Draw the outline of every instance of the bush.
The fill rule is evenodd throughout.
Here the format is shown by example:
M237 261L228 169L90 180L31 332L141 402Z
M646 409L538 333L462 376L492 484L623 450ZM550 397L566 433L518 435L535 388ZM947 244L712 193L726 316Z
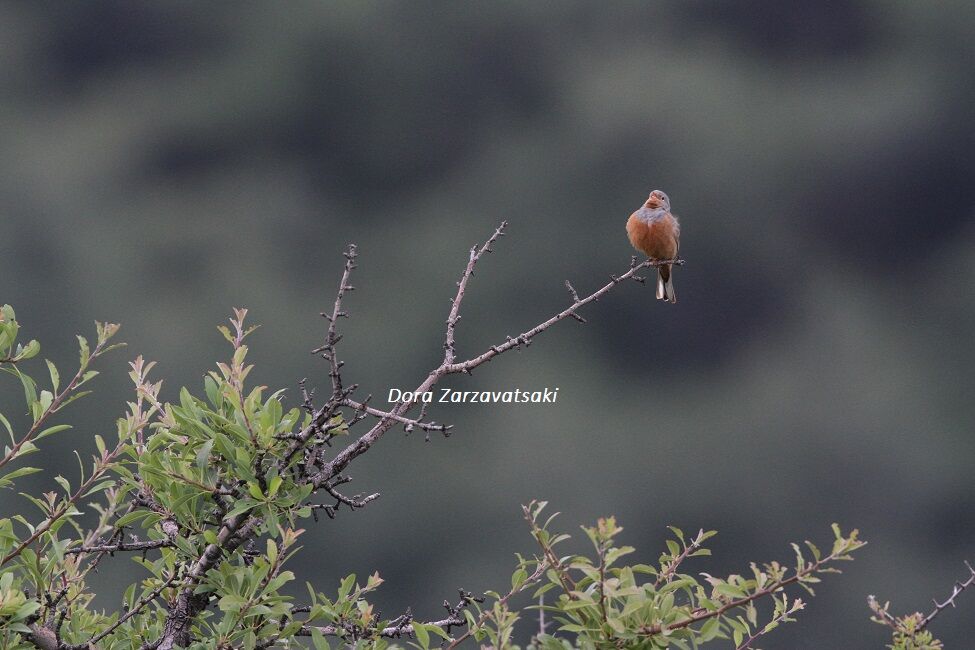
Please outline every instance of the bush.
M514 649L514 626L519 619L531 622L530 648L693 648L715 640L744 649L803 609L803 601L790 593L800 588L812 595L812 586L864 544L854 531L845 534L835 525L829 547L793 545L795 564L752 564L745 573L722 578L686 572L694 557L710 553L704 544L714 531L688 536L675 527L656 566L620 563L634 549L617 542L622 530L611 516L583 529L593 548L591 555L561 555L558 549L568 536L552 530L552 518L542 519L545 502L527 504L523 512L536 546L534 554L520 556L508 589L477 596L463 590L438 621L418 621L409 613L382 619L367 599L383 582L378 575L342 578L335 592L326 593L307 583L307 600L296 599L285 589L298 578L290 568L303 531L316 517L365 507L379 495L344 494L348 467L394 426L449 435L449 427L426 419L425 404L412 416L415 403L403 402L386 412L354 399L355 386L345 386L337 353L337 331L356 258L354 245L349 251L323 345L314 351L328 363L333 391L317 405L302 384L300 405L286 410L282 392L249 386L246 310L236 310L229 327L218 328L232 347L231 357L207 374L200 394L183 387L174 402L163 401L160 383L148 378L154 364L137 357L130 365L135 392L117 423L117 441L94 437L98 453L73 484L58 475L58 490L25 497L42 513L37 521L22 515L0 520L0 626L4 648L41 648L45 650L215 648L330 647L330 643L359 648L458 646L467 641ZM48 377L40 383L24 370L41 349L36 340L21 345L15 311L6 305L0 311L0 369L20 380L28 416L22 427L0 414L0 422L11 440L0 460L0 484L11 488L17 478L41 470L14 464L39 449L37 443L70 427L50 421L84 393L97 374L91 365L112 349L118 325L97 323L94 347L79 335L80 365L66 383L54 363L46 361ZM472 248L447 320L443 360L413 392L420 395L448 374L468 372L504 352L524 345L560 320L580 317L576 311L657 262L632 260L629 270L584 299L569 284L570 307L531 329L464 361L455 358L455 331L463 298L475 265L503 233L503 224L483 246ZM97 611L87 578L104 560L122 557L139 564L144 574L125 589L119 611ZM898 621L877 605L875 615ZM82 515L83 501L98 516Z

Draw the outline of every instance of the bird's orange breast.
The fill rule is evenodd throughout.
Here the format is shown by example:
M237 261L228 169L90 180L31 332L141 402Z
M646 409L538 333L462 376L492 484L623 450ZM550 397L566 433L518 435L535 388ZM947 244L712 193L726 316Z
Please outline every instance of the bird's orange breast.
M671 215L648 224L633 214L627 222L626 228L629 239L634 248L655 259L672 259L677 256L678 248L676 222Z

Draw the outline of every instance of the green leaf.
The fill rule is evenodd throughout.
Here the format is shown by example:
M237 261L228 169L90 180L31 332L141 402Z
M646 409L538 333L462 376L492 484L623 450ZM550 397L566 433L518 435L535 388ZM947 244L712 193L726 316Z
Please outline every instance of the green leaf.
M25 393L25 399L27 404L31 405L35 403L37 399L36 392L36 385L33 379L21 372L15 367L10 372L16 375L21 382L23 388Z
M746 592L740 588L727 583L720 583L714 587L715 592L735 599L742 598L747 596Z
M12 445L16 443L12 428L7 418L0 412L0 423L2 423L8 434L11 440Z
M60 383L60 376L58 371L54 363L49 360L45 360L48 367L51 380L52 384L52 391L56 393L58 391Z
M273 498L277 493L280 487L283 482L283 478L280 476L275 476L270 479L268 487L268 495Z
M757 626L757 610L754 603L747 603L749 604L745 607L746 617L749 622L752 626Z
M61 403L58 407L58 411L62 410L66 406L76 400L88 395L92 392L85 390L83 391L78 391L69 396L68 398L61 402Z
M420 643L421 647L425 649L429 648L430 637L425 625L415 622L413 624L413 630L419 643Z
M234 517L254 508L258 503L251 499L245 499L239 499L234 506L225 516L228 517Z
M46 437L62 431L64 431L72 428L72 425L66 424L59 424L47 428L40 432L34 439L38 441Z
M218 325L217 328L219 332L223 335L226 340L232 344L234 343L234 335L230 332L229 328L224 325Z
M669 592L663 597L659 606L659 615L662 617L666 617L669 612L673 609L675 599L673 592Z
M28 441L22 445L16 457L22 456L39 451L36 445L32 442Z
M16 469L7 474L3 475L2 479L6 481L11 481L11 480L19 477L36 473L43 471L39 468L27 467L22 467L17 469Z
M821 552L815 544L808 540L806 540L805 543L812 553L816 561L821 560Z
M635 548L631 546L625 546L618 548L614 548L607 553L605 560L605 566L608 567L613 565L616 560L625 555L635 552Z
M87 339L80 335L76 335L79 343L79 356L81 369L86 368L88 364L90 355L90 348Z
M88 496L98 492L102 492L111 487L115 485L115 479L109 479L102 481L93 486L81 496Z
M528 572L524 569L518 569L511 577L511 582L512 590L517 590L524 582L528 575Z
M70 483L63 476L57 475L54 479L65 491L69 496L71 493Z
M17 360L27 360L32 358L40 352L40 343L36 340L30 340L27 345L22 348L19 348L16 356Z
M114 524L116 528L121 528L145 517L151 513L143 510L135 510L137 511L130 512L118 518Z
M196 456L196 466L201 469L207 467L209 463L209 459L211 451L214 445L214 440L210 439L200 446Z
M830 525L834 533L836 540L840 540L844 538L843 537L841 530L838 524L834 522Z
M609 617L606 621L613 630L618 634L622 634L625 632L626 628L624 624L620 619L613 617Z
M342 600L346 599L351 591L356 579L356 575L353 573L344 578L340 585L338 593L338 600Z
M225 594L218 602L218 606L221 611L230 612L239 611L247 601L235 594Z
M702 626L700 630L701 637L700 642L708 642L714 639L720 631L719 620L715 617L707 620Z
M312 634L312 639L315 650L330 650L330 644L318 629L314 627L311 628Z

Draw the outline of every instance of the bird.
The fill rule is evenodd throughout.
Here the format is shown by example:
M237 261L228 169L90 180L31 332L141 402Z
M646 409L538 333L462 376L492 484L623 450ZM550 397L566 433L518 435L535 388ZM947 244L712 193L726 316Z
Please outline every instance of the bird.
M679 249L680 226L678 221L671 211L670 199L662 190L653 190L642 207L632 213L627 222L626 229L629 240L633 247L653 260L672 260L677 258ZM656 289L656 299L676 304L676 295L674 290L671 264L663 264L658 267L658 275Z

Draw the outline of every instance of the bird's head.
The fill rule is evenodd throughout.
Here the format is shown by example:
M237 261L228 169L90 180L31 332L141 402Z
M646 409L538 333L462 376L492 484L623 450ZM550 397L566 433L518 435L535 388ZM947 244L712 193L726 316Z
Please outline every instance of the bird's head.
M670 203L669 198L663 191L657 190L653 190L650 194L645 204L646 207L653 209L663 208L669 210L670 208Z

